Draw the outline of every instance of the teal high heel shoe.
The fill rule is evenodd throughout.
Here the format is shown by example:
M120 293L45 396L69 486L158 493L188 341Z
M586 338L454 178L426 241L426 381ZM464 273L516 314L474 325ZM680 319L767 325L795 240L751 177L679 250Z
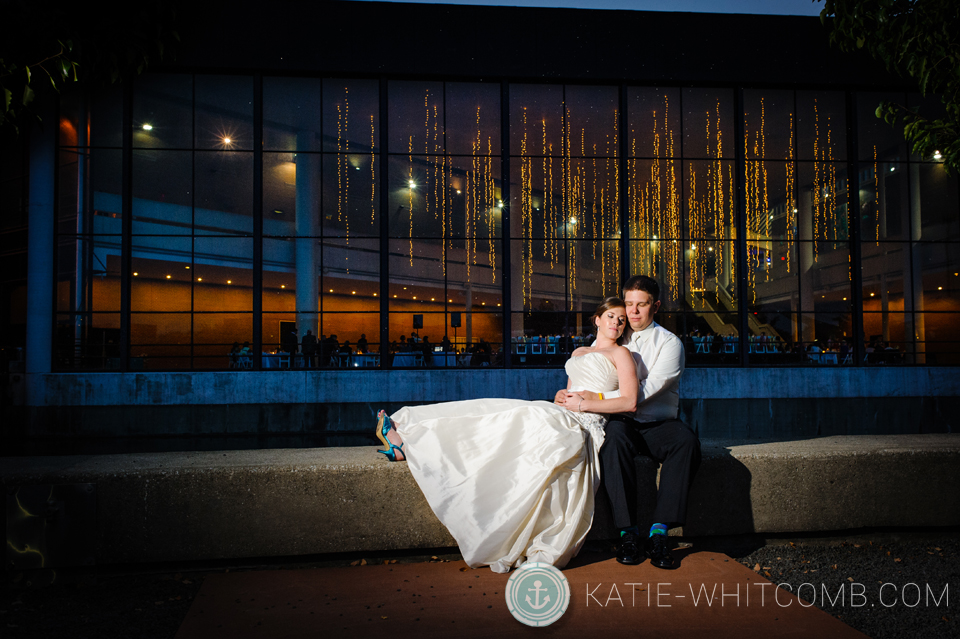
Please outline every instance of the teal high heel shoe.
M403 459L398 459L396 451L403 453L403 444L397 445L390 442L386 437L387 434L393 427L392 421L383 409L378 412L378 420L376 430L376 434L378 438L389 449L385 450L377 450L377 452L385 455L390 462L403 461Z
M401 444L398 446L388 442L391 450L377 450L377 452L385 455L389 461L393 462L400 461L405 461L405 455L403 459L398 459L397 456L396 451L400 451L402 453L404 444Z
M386 413L385 410L380 410L377 415L378 420L376 428L376 435L385 447L390 447L391 443L387 440L386 435L392 427L392 422L390 418ZM381 453L386 451L377 451Z

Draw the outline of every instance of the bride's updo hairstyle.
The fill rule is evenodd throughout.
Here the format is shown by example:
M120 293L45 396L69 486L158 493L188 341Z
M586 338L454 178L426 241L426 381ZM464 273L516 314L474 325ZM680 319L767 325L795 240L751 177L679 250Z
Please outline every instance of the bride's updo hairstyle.
M626 308L626 303L619 297L615 296L611 296L604 299L596 309L594 313L590 318L591 326L596 326L595 320L603 315L605 312L614 308Z

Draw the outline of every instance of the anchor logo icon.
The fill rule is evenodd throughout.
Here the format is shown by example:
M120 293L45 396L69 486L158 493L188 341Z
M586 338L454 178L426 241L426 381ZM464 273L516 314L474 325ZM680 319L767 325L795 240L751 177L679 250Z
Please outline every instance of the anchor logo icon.
M540 593L549 590L546 588L542 588L542 583L539 579L534 582L534 588L528 588L528 591L534 591L536 603L531 601L530 595L526 595L525 599L527 603L531 608L539 610L549 604L550 600L550 596L546 595L542 604L540 601Z
M540 562L527 562L520 566L508 579L505 591L505 598L508 609L515 619L528 626L543 627L552 624L564 614L570 602L570 589L567 580L560 570L548 563Z

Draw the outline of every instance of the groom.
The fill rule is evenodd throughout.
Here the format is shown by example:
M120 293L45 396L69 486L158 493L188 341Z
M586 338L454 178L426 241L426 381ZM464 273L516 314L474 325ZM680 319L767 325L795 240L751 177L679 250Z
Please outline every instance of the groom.
M676 567L665 537L669 527L684 524L689 486L700 462L700 444L697 435L679 419L679 382L684 369L684 351L681 340L653 320L660 306L659 287L654 278L638 275L630 278L623 284L623 295L631 331L625 334L625 347L633 352L640 381L636 413L612 415L605 428L605 438L600 454L603 480L611 505L615 526L620 529L621 539L616 561L630 565L640 564L645 555L655 567L667 569ZM652 527L642 539L637 525L637 484L635 458L643 453L662 463ZM600 399L620 396L617 392L600 395L586 391L577 393L587 399ZM554 399L561 404L568 392L561 389Z

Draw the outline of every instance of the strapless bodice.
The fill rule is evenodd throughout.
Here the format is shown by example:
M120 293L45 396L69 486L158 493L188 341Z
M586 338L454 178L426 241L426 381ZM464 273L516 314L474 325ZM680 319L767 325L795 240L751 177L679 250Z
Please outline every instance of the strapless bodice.
M604 392L618 389L618 375L615 365L605 356L597 351L582 356L571 357L564 366L570 381L570 390L588 390L594 392Z

